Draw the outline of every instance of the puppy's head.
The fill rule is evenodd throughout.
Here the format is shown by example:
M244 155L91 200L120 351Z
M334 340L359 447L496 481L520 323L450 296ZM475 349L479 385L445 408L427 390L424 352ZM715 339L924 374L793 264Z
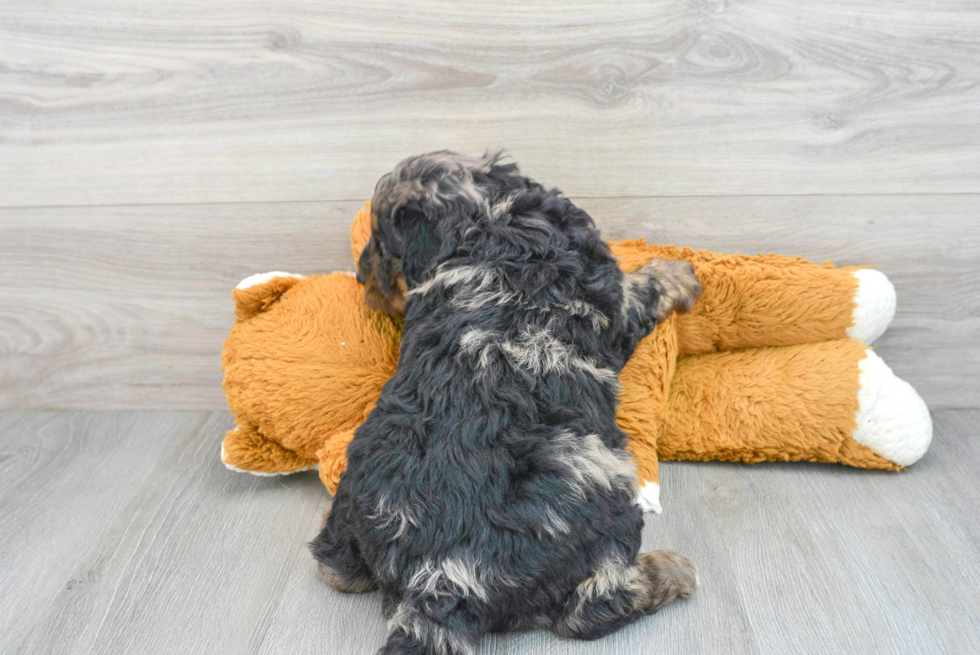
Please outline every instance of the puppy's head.
M408 291L424 281L427 274L440 258L452 252L466 228L474 223L496 197L504 193L516 177L516 164L499 164L500 154L488 154L481 157L470 157L446 151L439 151L405 159L378 181L371 203L371 236L358 261L359 275L365 285L366 303L373 309L390 313L404 313Z

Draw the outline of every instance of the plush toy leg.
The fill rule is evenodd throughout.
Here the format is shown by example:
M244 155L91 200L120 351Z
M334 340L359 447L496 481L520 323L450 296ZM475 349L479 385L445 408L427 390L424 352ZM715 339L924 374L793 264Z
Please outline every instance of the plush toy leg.
M221 460L228 469L260 476L287 474L314 469L318 465L275 442L265 439L254 424L246 423L228 432L222 444Z
M639 343L632 357L625 366L619 375L622 388L619 397L618 425L629 437L628 449L634 454L637 463L638 479L638 490L637 501L645 511L661 513L658 454L658 441L663 433L669 418L668 397L677 362L677 316L673 315L656 328L654 332Z
M857 342L842 340L832 342L691 356L678 361L669 400L670 418L657 445L661 459L738 461L752 463L764 461L801 461L838 462L861 468L896 470L915 462L926 450L931 440L931 422L925 405L910 385L898 379L870 349Z
M879 454L889 461L904 467L912 464L922 457L930 445L932 437L932 421L926 404L909 383L897 377L882 359L869 348L867 356L859 362L860 386L858 392L859 408L857 418L857 428L852 434L853 440Z
M746 256L721 254L668 246L651 246L639 241L611 244L625 270L633 270L651 257L682 258L693 263L705 289L691 313L681 317L678 323L680 355L695 354L751 347L782 346L850 338L869 344L884 332L894 315L896 303L895 290L886 276L877 270L861 268L837 268L829 264L814 264L802 259L771 255Z
M705 282L705 291L692 312L679 320L680 355L754 347L794 345L849 338L869 344L884 332L896 312L895 290L885 275L872 269L845 269L816 265L799 260L769 255L758 258L704 260L698 273Z
M318 460L318 473L321 481L331 494L336 494L340 478L347 465L346 451L348 445L354 436L355 430L351 429L337 433L328 438L321 449L316 452Z
M852 313L852 322L846 330L848 338L870 345L883 334L894 317L897 305L895 288L885 274L874 269L864 268L850 271L857 280L858 286L853 298L854 306Z

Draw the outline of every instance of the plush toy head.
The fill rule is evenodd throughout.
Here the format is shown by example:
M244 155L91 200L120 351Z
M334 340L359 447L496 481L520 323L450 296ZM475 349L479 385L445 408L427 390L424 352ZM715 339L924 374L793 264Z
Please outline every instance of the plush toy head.
M223 459L234 467L252 472L274 474L311 468L318 463L317 452L325 446L326 437L351 432L362 422L373 407L381 388L397 367L400 319L366 309L363 288L350 273L338 273L310 278L280 274L268 279L248 278L235 291L237 322L226 342L222 360L225 373L224 387L238 427L225 439Z
M883 332L894 312L894 290L882 274L868 269L842 269L774 255L749 257L650 245L641 239L611 245L624 270L634 270L653 257L686 259L694 264L705 289L691 314L670 317L642 342L622 372L618 424L629 436L641 480L641 503L659 512L658 459L757 461L805 460L844 463L865 468L896 470L919 459L932 439L928 410L911 386L901 380L864 344ZM224 386L237 426L223 441L222 461L231 469L273 475L315 468L332 494L346 465L345 448L397 367L400 319L368 309L363 288L351 273L305 277L282 272L246 278L234 291L237 320L223 349ZM356 216L350 237L355 262L371 235L367 206Z

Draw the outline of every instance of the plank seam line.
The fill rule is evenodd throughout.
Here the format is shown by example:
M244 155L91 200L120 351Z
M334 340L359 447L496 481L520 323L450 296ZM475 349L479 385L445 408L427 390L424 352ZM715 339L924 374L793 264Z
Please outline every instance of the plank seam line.
M568 198L575 200L690 199L729 198L849 198L876 197L963 197L980 196L980 191L975 192L950 192L844 193L766 194L696 194L615 195L609 196L567 194ZM171 203L112 203L32 205L0 205L0 211L9 210L76 209L92 208L210 206L233 205L302 204L332 204L350 202L364 202L368 198L340 198L336 199L229 201L179 202Z

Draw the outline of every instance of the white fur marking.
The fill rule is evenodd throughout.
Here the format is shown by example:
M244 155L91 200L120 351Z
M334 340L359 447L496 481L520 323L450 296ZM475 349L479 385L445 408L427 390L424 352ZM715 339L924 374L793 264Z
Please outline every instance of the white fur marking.
M441 266L434 273L431 278L414 289L409 291L409 295L424 295L437 286L447 288L476 280L477 284L473 291L481 291L489 286L498 278L495 270L474 266L462 266L454 268L445 268Z
M499 346L515 366L527 370L535 375L550 373L564 374L575 368L590 375L603 382L618 386L618 379L616 373L610 369L598 367L594 361L577 356L570 346L553 337L549 331L527 326L514 341L503 341Z
M430 560L425 561L410 578L407 586L414 590L437 598L444 596L462 598L473 596L485 602L489 600L487 585L495 582L514 586L515 581L485 565L480 564L464 556L450 556L437 563Z
M562 310L573 316L585 318L596 331L609 325L609 319L592 305L580 300L574 300L564 304L551 306L530 304L520 292L504 290L502 285L497 279L497 289L478 291L468 294L462 293L453 298L452 303L454 307L466 311L474 311L486 306L495 306L499 307L507 305L523 308L543 314L547 314L556 310Z
M624 560L620 555L607 557L596 569L591 576L578 587L584 598L592 598L596 597L609 598L619 591L631 585L636 584L640 575L639 567L635 565L627 566Z
M558 515L552 507L545 508L545 515L541 525L541 531L554 538L570 533L570 527L567 522Z
M460 354L476 356L480 367L485 368L490 364L492 354L497 351L502 352L514 367L523 369L536 376L551 373L568 374L573 368L588 374L602 382L619 387L618 378L615 372L610 369L600 367L592 360L578 357L570 347L552 336L549 331L528 326L513 340L502 340L502 335L497 331L474 328L470 328L460 336Z
M490 363L490 358L493 353L493 341L498 335L495 331L476 328L470 328L463 333L460 338L460 355L467 354L465 355L476 356L480 368L486 369Z
M635 488L637 481L635 459L626 451L614 451L608 448L596 434L589 434L581 437L567 431L555 438L553 442L556 450L556 459L565 466L571 483L572 493L580 499L585 497L587 487L592 484L598 485L608 490L616 486L629 486Z
M897 304L895 288L885 274L873 269L861 269L851 273L858 281L858 286L853 299L855 304L852 315L852 324L845 330L850 339L862 342L869 345L882 335L894 317Z
M221 461L227 469L232 471L250 474L259 477L274 477L287 475L314 470L318 470L318 464L314 463L291 471L273 472L261 472L238 468L234 465L226 461L226 451L222 442L221 447Z
M394 535L394 539L399 539L403 536L409 525L417 528L419 524L414 512L407 504L390 504L386 496L382 496L377 503L376 511L372 514L368 515L368 519L378 521L378 527L385 530L397 521L398 527Z
M503 200L488 208L488 217L492 220L498 220L510 212L514 200L516 196L512 195L507 197Z
M440 655L469 655L475 652L474 646L466 641L457 633L423 616L414 608L404 601L398 605L395 613L387 624L389 631L400 629L413 637L422 644L430 646Z
M592 305L580 300L574 300L560 307L564 309L574 316L581 316L587 318L592 323L593 329L597 331L601 328L608 327L610 322L609 318Z
M909 466L922 457L929 447L932 437L932 422L927 406L911 385L897 377L882 359L869 348L866 357L859 362L859 380L857 420L858 426L851 435L854 441L865 446L886 459L901 466Z
M652 512L657 514L661 514L663 510L660 501L660 485L655 482L644 482L640 487L638 491L636 501L645 512Z
M452 302L454 307L467 311L473 311L485 306L490 305L502 306L507 305L515 305L520 303L520 294L516 292L511 292L501 290L491 291L478 292L466 297L455 297Z
M252 275L242 280L235 288L238 290L242 290L265 283L271 280L279 277L283 277L301 279L305 279L304 275L278 271Z
M457 558L449 557L437 564L427 561L420 566L410 579L407 586L419 592L436 597L444 596L459 597L464 597L474 596L484 601L488 600L488 593L479 576L474 565Z
M559 621L559 634L568 634L569 630L573 632L581 630L584 626L583 610L590 606L595 598L610 598L617 593L627 591L638 597L642 595L645 585L639 565L627 565L623 557L617 554L610 554L596 567L591 575L578 585L579 596L573 609ZM593 609L611 619L617 614L611 609L600 610L593 605Z

